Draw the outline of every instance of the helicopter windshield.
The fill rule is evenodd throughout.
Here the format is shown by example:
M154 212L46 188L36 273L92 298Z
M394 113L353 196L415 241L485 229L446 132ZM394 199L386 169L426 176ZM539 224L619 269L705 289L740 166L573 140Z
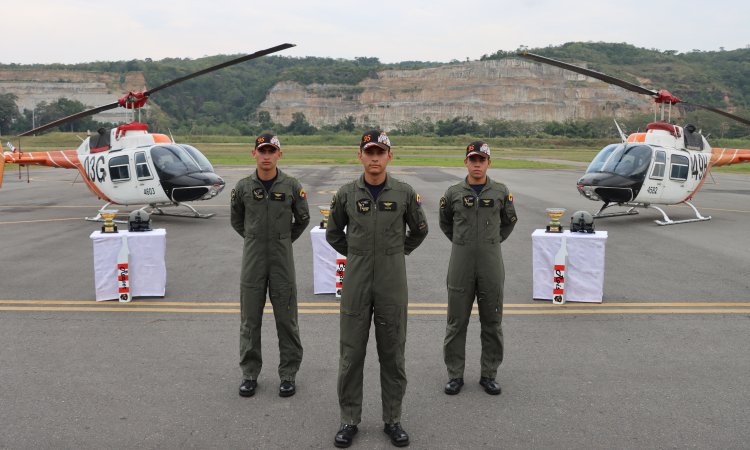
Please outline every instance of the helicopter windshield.
M193 158L196 161L203 172L215 172L212 166L208 160L200 151L193 147L189 145L179 144L179 146L186 150Z
M643 145L631 145L627 144L618 146L618 147L601 170L601 172L607 172L616 174L633 179L644 180L651 161L652 154L652 150L649 146Z
M597 155L592 161L585 173L595 172L599 172L602 168L609 157L620 144L610 144L600 151Z
M191 173L201 172L201 168L196 163L190 156L185 149L176 145L163 145L151 148L151 157L160 179L166 180Z

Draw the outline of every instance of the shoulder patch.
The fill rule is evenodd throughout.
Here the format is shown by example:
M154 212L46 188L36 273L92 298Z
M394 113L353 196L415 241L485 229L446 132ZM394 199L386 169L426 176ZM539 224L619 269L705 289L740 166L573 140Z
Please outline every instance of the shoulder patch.
M232 189L231 194L231 200L234 201L235 201L236 197L236 190L234 189Z
M513 204L513 196L510 192L508 195L508 199L509 203Z
M335 205L336 200L336 196L334 193L332 200L331 199L330 209L334 209L333 208Z
M447 205L447 201L445 197L442 197L440 200L440 209L445 209Z
M421 206L422 204L421 198L420 198L419 194L416 194L416 200L417 204Z
M304 188L300 190L299 194L299 198L303 200L307 199L306 198L306 193L304 189Z

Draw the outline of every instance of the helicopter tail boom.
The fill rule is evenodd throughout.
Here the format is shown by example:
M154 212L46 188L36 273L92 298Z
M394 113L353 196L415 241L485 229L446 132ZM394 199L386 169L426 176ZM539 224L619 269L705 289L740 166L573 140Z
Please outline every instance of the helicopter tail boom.
M731 165L741 163L750 163L750 150L740 149L736 149L712 148L711 167L715 167Z

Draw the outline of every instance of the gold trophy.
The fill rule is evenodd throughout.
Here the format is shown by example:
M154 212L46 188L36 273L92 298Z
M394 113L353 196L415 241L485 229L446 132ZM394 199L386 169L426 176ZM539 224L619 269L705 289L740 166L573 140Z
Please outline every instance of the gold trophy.
M102 227L102 233L118 233L117 227L113 220L117 214L119 210L100 210L99 213L105 220L104 224Z
M327 228L327 224L330 212L330 206L319 206L319 209L323 215L323 219L320 223L320 227L323 228Z
M550 223L546 228L546 232L551 233L563 233L563 227L558 219L564 214L565 210L564 208L547 208L546 210L547 214L553 219Z

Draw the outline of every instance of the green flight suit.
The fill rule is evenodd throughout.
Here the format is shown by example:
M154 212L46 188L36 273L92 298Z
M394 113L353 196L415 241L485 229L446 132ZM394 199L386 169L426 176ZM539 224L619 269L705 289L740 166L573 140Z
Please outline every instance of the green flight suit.
M261 341L261 330L262 318L268 289L274 314L279 343L280 358L279 369L280 380L294 381L302 359L303 351L299 335L296 280L292 242L298 239L310 222L309 210L304 190L297 179L277 169L277 178L268 193L256 173L239 180L231 195L231 225L244 239L240 286L241 317L240 338L240 364L243 374L243 379L256 380L262 368Z
M491 180L489 175L479 197L466 179L450 187L440 201L439 217L441 229L452 243L452 247L447 278L448 302L448 311L446 335L444 342L444 358L450 378L463 378L465 363L465 349L467 329L475 296L477 300L481 331L480 338L482 346L481 361L481 376L494 379L503 358L502 309L505 273L500 244L511 234L517 220L512 196L504 184Z
M364 175L341 187L332 200L326 235L328 243L347 258L340 309L340 362L337 388L343 424L356 425L361 421L363 377L364 362L371 321L374 313L375 333L380 364L381 395L384 423L400 422L402 401L407 383L404 356L406 335L408 295L405 262L405 257L420 245L428 233L426 218L419 197L411 186L387 174L385 185L376 200L364 184Z

